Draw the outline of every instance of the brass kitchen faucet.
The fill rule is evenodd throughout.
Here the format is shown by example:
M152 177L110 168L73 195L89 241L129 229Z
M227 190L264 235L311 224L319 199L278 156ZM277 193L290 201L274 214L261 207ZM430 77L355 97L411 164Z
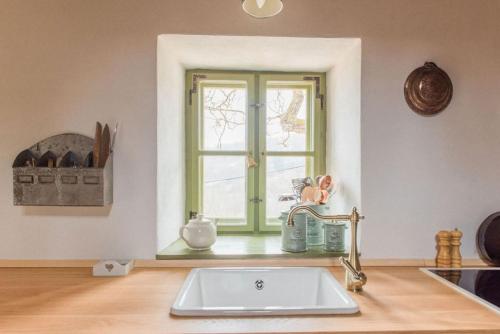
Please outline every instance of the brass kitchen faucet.
M293 218L296 213L305 211L318 219L328 221L349 221L351 224L351 248L349 254L349 259L345 259L344 257L340 257L340 262L346 270L345 281L346 288L351 291L358 292L362 291L362 287L366 284L367 276L361 271L361 267L359 259L357 244L357 226L360 219L364 219L364 217L359 215L355 206L350 215L322 215L313 210L309 205L299 205L290 210L288 217L288 226L294 226Z

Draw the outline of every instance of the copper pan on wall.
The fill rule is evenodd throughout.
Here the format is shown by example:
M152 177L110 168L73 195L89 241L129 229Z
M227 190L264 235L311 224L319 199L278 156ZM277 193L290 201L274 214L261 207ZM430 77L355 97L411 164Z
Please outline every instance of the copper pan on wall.
M413 111L421 115L430 116L437 114L445 109L449 104L452 98L453 92L453 86L448 74L432 62L426 62L423 66L418 68L411 72L406 81L404 87L404 93L407 104Z

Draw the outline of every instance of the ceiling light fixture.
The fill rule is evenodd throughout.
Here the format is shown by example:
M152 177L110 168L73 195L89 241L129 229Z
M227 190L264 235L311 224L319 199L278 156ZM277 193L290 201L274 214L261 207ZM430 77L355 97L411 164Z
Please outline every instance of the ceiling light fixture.
M282 0L242 0L242 6L244 11L248 14L256 18L266 18L274 16L278 14L282 11L283 7Z

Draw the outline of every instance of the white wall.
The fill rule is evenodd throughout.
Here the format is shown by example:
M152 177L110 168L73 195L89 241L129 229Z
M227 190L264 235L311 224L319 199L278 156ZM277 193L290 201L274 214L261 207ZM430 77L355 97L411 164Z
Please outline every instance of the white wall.
M328 109L327 120L327 172L335 176L338 184L336 193L334 197L335 212L349 212L354 204L361 210L361 135L360 131L361 113L361 41L358 40L355 45L351 46L337 62L333 68L327 72L327 105Z
M464 231L463 255L474 257L474 233L481 221L489 214L500 209L500 152L498 88L500 84L499 2L495 0L289 0L280 16L267 20L255 20L242 13L238 0L141 1L137 0L76 0L72 1L2 0L0 15L0 252L0 258L39 258L154 257L157 239L156 208L156 37L161 34L256 35L318 37L358 37L362 39L361 156L363 213L368 217L363 223L363 256L370 258L398 257L409 258L433 257L434 235L437 229L459 227ZM32 209L12 207L11 164L17 152L44 137L64 131L76 131L91 135L95 120L112 123L119 120L122 126L118 139L115 163L115 203L110 212L62 208ZM412 113L405 104L402 91L404 81L409 72L427 60L433 60L448 72L454 83L454 98L448 109L436 117L424 118Z
M77 13L79 5L68 9L62 3L20 2L2 2L0 13L0 229L0 258L6 259L115 258L151 258L156 250L156 198L154 190L156 185L156 155L155 86L156 71L153 57L148 58L148 49L156 47L142 36L119 37L107 29L107 23L85 11ZM64 132L76 132L93 136L95 121L106 122L113 127L116 121L121 123L116 143L114 182L114 205L109 208L91 208L13 207L11 164L18 152L49 136Z
M361 185L361 74L361 40L357 41L344 52L343 56L339 58L334 67L327 72L327 154L326 161L327 172L335 177L336 191L332 199L332 211L337 214L350 213L354 205L361 212L363 213ZM361 240L364 222L363 220L358 227L358 241L360 252L364 251ZM350 248L350 227L345 232L346 248Z
M158 70L157 83L158 87L157 96L158 101L157 124L157 153L158 157L157 178L157 242L155 246L158 251L167 246L178 238L180 228L184 221L185 195L185 122L184 111L185 105L184 101L185 91L185 69L179 61L174 45L166 43L159 37L157 47L157 66Z

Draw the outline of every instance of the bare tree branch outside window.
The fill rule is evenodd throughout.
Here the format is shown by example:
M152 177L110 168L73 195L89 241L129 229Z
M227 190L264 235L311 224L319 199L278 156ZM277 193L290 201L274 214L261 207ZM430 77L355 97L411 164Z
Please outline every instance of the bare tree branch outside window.
M281 129L284 134L281 139L280 143L283 147L287 147L291 133L298 133L300 134L305 133L305 120L298 118L298 114L305 100L304 90L294 90L291 102L287 106L285 99L284 99L282 90L278 90L276 99L269 104L267 109L268 111L267 124L274 120L279 119Z
M234 89L210 89L205 96L205 106L210 118L214 123L213 129L218 139L217 147L220 149L222 146L222 138L227 130L232 130L239 126L245 125L245 110L238 110L234 108L237 91ZM222 94L223 98L216 96L217 93Z
M217 147L221 149L223 136L229 130L233 130L239 126L245 126L245 110L239 110L235 108L237 96L236 89L221 88L219 89L208 89L204 99L205 108L208 112L208 118L213 121L213 130L217 138ZM284 147L288 147L288 141L292 133L302 134L305 133L305 120L297 117L305 100L305 95L303 90L298 89L294 90L291 101L287 101L283 96L283 91L278 88L276 98L268 102L267 111L267 124L275 120L279 120L280 127L282 135L279 140L279 144Z

